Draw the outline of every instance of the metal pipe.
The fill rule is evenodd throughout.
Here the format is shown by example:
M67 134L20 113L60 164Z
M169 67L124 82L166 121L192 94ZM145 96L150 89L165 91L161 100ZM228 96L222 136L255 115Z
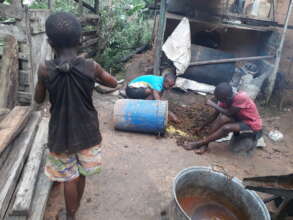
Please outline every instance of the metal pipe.
M191 62L189 66L206 65L211 64L228 63L242 61L253 61L257 60L272 59L276 57L274 56L255 56L253 57L241 57L237 58L221 59L213 60L201 61Z

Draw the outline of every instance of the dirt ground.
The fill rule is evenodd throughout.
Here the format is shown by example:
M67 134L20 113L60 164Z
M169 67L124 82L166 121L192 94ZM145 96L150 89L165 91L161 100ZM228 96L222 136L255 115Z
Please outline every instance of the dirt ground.
M286 136L282 141L275 143L268 139L265 134L266 148L258 149L250 156L239 155L228 151L226 143L216 144L210 144L211 152L201 155L186 151L182 148L177 146L175 138L159 138L153 135L137 134L117 131L113 130L112 115L113 106L118 96L94 94L95 104L98 110L103 138L103 170L100 175L88 177L85 194L78 215L78 220L149 220L160 219L160 214L166 207L172 199L171 189L173 179L179 171L187 167L196 166L222 167L228 174L239 178L264 175L277 175L293 173L293 128L292 123L293 109L287 109L281 112L276 112L272 108L266 109L260 108L264 122L265 133L273 129L278 129ZM46 213L45 220L53 220L59 208L64 206L62 194L56 187L51 194ZM187 96L181 99L192 103L192 99ZM189 95L196 99L202 99L201 96Z

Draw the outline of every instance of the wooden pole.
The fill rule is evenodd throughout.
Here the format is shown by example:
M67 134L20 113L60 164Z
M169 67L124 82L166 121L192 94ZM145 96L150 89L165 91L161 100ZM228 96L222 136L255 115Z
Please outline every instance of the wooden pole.
M83 14L83 2L84 1L80 0L79 0L78 4L79 2L78 7L79 15L82 16Z
M268 103L272 95L273 90L274 88L278 70L279 68L282 52L285 40L289 22L292 13L293 5L293 1L291 0L290 1L286 17L285 22L284 28L283 29L279 46L276 52L276 58L273 71L268 78L268 84L266 94L266 103Z
M164 34L166 25L166 0L161 0L160 10L159 25L156 39L155 44L155 53L154 68L153 73L156 75L158 75L160 70L161 52L164 38Z
M192 62L189 66L207 65L212 64L228 63L242 61L250 61L261 60L268 59L272 59L276 56L256 56L254 57L242 57L238 58L222 59L213 60L201 61Z
M18 9L21 9L22 7L22 1L20 0L12 0L12 7L14 7Z
M48 0L48 7L50 10L54 10L55 2L55 0Z
M12 36L7 36L4 40L5 44L4 45L4 49L0 67L0 108L7 108L11 109L15 106L16 102L16 97L18 86L18 70L19 72L18 65L19 67L18 60L18 44L16 39Z
M73 0L76 1L74 2L80 3L80 1L81 1L82 5L86 8L93 13L95 13L95 11L94 7L93 7L89 4L85 2L80 0Z
M95 4L94 7L97 14L99 14L99 9L100 6L99 2L100 4L99 0L95 0Z

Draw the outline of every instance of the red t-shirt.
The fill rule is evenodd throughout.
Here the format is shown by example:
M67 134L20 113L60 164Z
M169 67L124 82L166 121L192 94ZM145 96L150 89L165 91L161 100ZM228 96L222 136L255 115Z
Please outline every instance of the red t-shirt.
M249 126L252 130L257 131L261 130L262 128L262 121L260 117L260 115L254 102L245 92L239 92L234 95L232 102L232 106L240 109L240 111L236 114L237 119L242 121ZM221 102L220 101L220 106L224 108L227 108L226 104Z

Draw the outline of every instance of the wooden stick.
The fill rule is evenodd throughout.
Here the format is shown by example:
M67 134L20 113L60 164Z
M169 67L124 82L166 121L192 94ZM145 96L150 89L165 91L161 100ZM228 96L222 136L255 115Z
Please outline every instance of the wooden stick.
M22 130L24 126L28 120L31 112L31 107L26 107L18 106L16 107L10 111L6 117L1 121L0 126L0 155L4 150L14 139Z
M99 0L95 0L95 4L94 7L97 14L99 14L99 9L100 6L99 2L100 4Z
M55 0L48 0L48 7L50 10L54 10L55 2Z
M18 60L18 44L16 39L12 36L7 36L4 40L5 42L1 65L0 68L0 108L7 108L11 109L15 106L16 102L16 95L18 87L18 81L19 83L18 76L18 65L19 67Z
M254 57L242 57L238 58L220 59L215 60L199 61L191 62L189 66L204 65L212 64L227 63L242 61L253 61L257 60L272 59L276 57L274 56L256 56Z
M0 3L0 16L3 17L10 17L20 20L23 18L24 14L24 10L20 9L21 8L16 8L11 5L8 5Z
M83 48L81 49L86 48L93 45L98 43L98 38L93 38L95 39L90 39L84 42L83 41L81 48Z
M3 164L0 168L1 177L0 182L0 219L3 219L16 186L19 177L25 161L29 152L32 142L35 136L36 131L41 115L40 113L33 113L31 118L28 124L24 130L20 135L13 143L11 146L12 149L4 165Z
M81 0L79 0L78 7L79 15L82 16L83 14L83 1Z
M90 5L87 3L81 0L73 0L78 3L80 2L78 1L82 1L82 5L86 8L93 13L96 13L95 8Z
M155 43L155 51L154 70L154 74L157 75L159 74L161 58L162 44L163 46L165 27L166 29L166 0L161 0L160 11L159 25L158 30L157 37Z
M45 152L43 158L43 162L42 166L40 170L39 177L36 185L34 197L32 202L32 206L31 214L28 220L31 220L44 219L44 215L46 208L47 203L52 185L53 182L48 179L43 170L44 170L45 162L47 156L47 152Z
M29 216L35 185L37 181L37 178L45 147L46 142L47 144L48 128L48 119L44 119L39 123L39 128L37 132L36 137L32 146L31 151L23 172L21 180L19 184L19 188L16 194L16 198L12 208L11 215L20 216Z

